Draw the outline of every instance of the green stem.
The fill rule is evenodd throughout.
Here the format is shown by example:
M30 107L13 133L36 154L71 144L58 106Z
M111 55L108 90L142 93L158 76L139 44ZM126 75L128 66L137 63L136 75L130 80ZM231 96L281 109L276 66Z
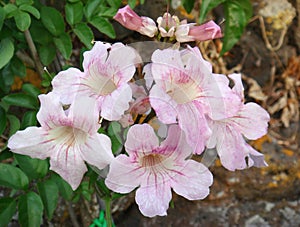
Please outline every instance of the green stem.
M107 226L108 227L112 227L112 223L111 208L111 199L110 197L106 197L105 200L105 215Z

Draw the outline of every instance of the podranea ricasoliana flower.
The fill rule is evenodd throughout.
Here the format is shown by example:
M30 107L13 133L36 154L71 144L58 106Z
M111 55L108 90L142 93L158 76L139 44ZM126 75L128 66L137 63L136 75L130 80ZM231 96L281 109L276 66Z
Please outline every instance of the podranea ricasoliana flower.
M105 181L106 186L117 193L128 193L139 187L136 191L135 199L142 214L146 216L151 217L158 215L162 216L165 215L172 197L171 188L178 194L190 200L197 200L205 198L209 193L209 187L212 183L213 177L210 171L202 164L187 158L191 154L192 150L186 142L184 134L178 126L174 125L169 127L168 136L160 145L157 137L152 127L148 124L135 125L130 128L128 132L125 148L129 156L122 154L117 156L111 163L109 172Z
M29 127L22 131L19 131L10 138L8 142L8 146L12 152L30 156L33 158L45 159L50 157L50 169L56 172L71 185L74 191L79 185L87 168L84 161L100 169L104 168L112 161L113 157L111 149L111 141L106 135L96 133L100 125L97 123L99 114L94 99L86 97L77 97L66 112L65 112L58 96L53 93L49 93L46 95L40 95L41 108L37 114L37 119L42 127Z
M136 14L130 7L131 6L126 5L125 7L119 9L117 13L113 18L126 28L127 28L131 30L139 32L141 34L145 35L149 37L153 37L155 36L157 32L157 28L155 23L151 18L143 16L141 17Z
M216 147L217 152L220 158L222 165L229 170L244 169L253 166L260 167L267 166L263 155L254 149L245 141L244 137L253 140L260 138L267 133L268 123L270 116L262 107L255 103L251 102L244 104L244 92L240 74L233 74L228 76L235 82L231 90L229 86L229 81L225 75L215 75L216 80L218 81L219 87L224 95L224 103L227 114L225 118L217 120L208 119L209 125L212 131L212 135L207 142L207 147L212 148Z
M208 22L200 25L196 25L195 23L182 24L178 26L175 33L176 39L179 42L203 41L204 41L223 37L221 30L221 28L212 20Z
M97 101L101 117L111 121L120 119L123 114L129 107L129 102L132 98L132 92L128 83L134 75L136 69L136 65L142 60L133 48L124 45L120 43L116 43L112 45L101 42L96 42L90 51L86 51L83 55L84 59L83 64L84 73L74 67L61 72L53 79L52 83L54 92L61 96L62 101L65 105L71 103L75 96L87 96L95 98Z
M178 122L179 126L186 134L186 138L190 146L194 147L194 153L199 154L204 150L206 140L211 136L211 131L207 123L205 115L207 114L214 118L219 118L223 116L223 102L217 83L212 75L212 68L210 64L203 59L198 48L193 48L189 47L182 51L173 49L157 50L152 55L151 73L156 84L151 89L149 97L151 105L155 111L158 118L163 124L172 124Z
M179 18L176 16L171 16L171 14L167 13L166 13L162 16L164 17L158 17L157 20L158 28L160 32L161 37L173 37L175 33L177 27L180 23Z

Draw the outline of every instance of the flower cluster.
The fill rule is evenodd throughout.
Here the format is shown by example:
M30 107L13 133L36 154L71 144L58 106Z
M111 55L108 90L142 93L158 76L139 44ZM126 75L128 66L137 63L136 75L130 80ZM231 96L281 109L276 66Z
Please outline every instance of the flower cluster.
M158 34L162 37L168 37L171 39L175 39L179 42L203 41L222 37L221 28L212 20L206 23L201 25L197 25L196 23L189 23L185 20L180 22L179 18L176 16L172 16L168 13L166 13L161 17L157 17L157 26L151 18L143 16L142 17L138 16L128 5L118 10L117 14L114 17L114 19L127 28L138 32L141 34L151 37L153 37Z
M205 198L214 179L208 168L201 163L191 159L192 155L200 155L207 148L215 148L223 166L229 170L243 169L253 166L261 167L267 165L262 154L252 148L245 139L256 139L266 134L270 115L256 103L244 103L243 88L240 73L227 76L213 73L211 64L203 58L198 48L189 46L182 50L172 48L153 51L151 62L144 66L142 83L137 83L135 76L137 66L142 66L141 58L136 50L121 43L109 44L97 41L91 50L84 53L83 72L73 67L59 73L52 81L53 91L39 96L41 107L37 115L41 127L29 127L23 131L19 131L9 139L8 146L13 152L41 159L50 158L50 168L62 176L74 190L79 186L87 169L85 162L100 169L110 166L104 183L110 190L120 193L128 193L136 189L136 201L141 212L146 216L165 215L172 197L171 188L176 193L190 200L196 200ZM179 19L166 14L158 20L158 26L161 36L171 37L175 36L177 40L194 40L202 32L201 37L211 38L219 36L219 32L214 29L210 30L209 24L199 29L200 26L179 23ZM107 135L98 133L101 118L109 122L116 121L128 129L125 145L125 151L119 154L112 154L111 139ZM139 17L127 7L120 10L115 18L129 28L150 36L156 33L156 25L148 18ZM168 128L165 138L147 121L140 124L134 124L135 115L149 115L154 112L162 127ZM180 32L184 28L188 29L187 36ZM229 86L230 79L235 85Z

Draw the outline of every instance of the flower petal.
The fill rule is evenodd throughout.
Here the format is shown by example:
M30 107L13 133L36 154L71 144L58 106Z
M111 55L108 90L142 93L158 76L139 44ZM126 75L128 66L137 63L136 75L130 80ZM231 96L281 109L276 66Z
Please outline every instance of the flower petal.
M39 122L44 129L49 129L55 126L60 125L69 121L70 125L72 123L68 120L66 115L63 109L62 105L60 101L60 97L56 94L52 92L51 92L46 95L45 94L39 95L39 98L41 105L39 112L37 114L37 118Z
M213 176L209 170L202 164L192 160L184 161L184 165L177 167L178 174L172 180L171 186L176 193L190 200L194 200L203 199L209 194L209 186L211 186L213 182Z
M143 176L143 170L138 167L131 160L131 158L123 154L120 154L114 159L110 165L110 167L109 172L106 179L105 178L105 183L108 188L116 192L121 193L128 193L130 192L140 185L141 181L141 179Z
M180 105L179 104L177 108L178 114L178 122L181 129L185 132L187 141L188 143L194 150L193 152L196 154L201 154L203 151L205 146L206 140L210 137L211 133L211 131L207 124L206 119L201 106L196 102L191 102L193 103L187 103Z
M101 111L100 115L105 119L111 121L115 121L120 120L125 111L129 108L129 102L131 101L132 97L132 92L130 87L127 83L125 84L115 90L109 95L108 95L103 98L103 102L101 106Z
M144 186L146 187L141 186L141 187L137 189L136 194L135 200L138 205L140 210L143 215L149 217L153 217L157 215L162 216L168 215L167 214L167 210L169 206L169 203L172 197L171 190L170 186L168 184L164 183L158 183L158 184L150 186Z
M47 141L47 136L46 138L47 133L43 128L33 127L29 127L25 129L26 130L16 132L13 136L11 136L9 140L7 145L11 150L12 152L20 154L28 155L33 158L46 159L44 158L50 157L51 153L51 148L54 144L50 141Z
M52 83L53 88L53 92L59 95L60 99L63 104L69 104L74 100L75 96L76 95L79 88L80 80L80 78L84 76L84 73L79 70L75 68L69 68L69 69L59 72L54 78L51 83Z
M150 103L153 108L155 111L157 116L160 121L166 124L170 124L178 122L177 121L177 112L176 107L177 109L177 103L158 86L154 85L151 90L150 93L149 97Z
M126 150L129 154L130 155L137 152L141 152L145 154L150 153L157 147L159 146L159 144L158 137L156 136L154 131L152 127L148 124L144 124L140 125L135 125L130 128L127 135L127 139L125 143L125 146Z
M244 100L244 89L241 77L241 74L231 74L227 76L234 81L234 86L232 88L233 92L239 96L242 101Z
M112 46L110 44L101 42L102 41L96 41L92 49L89 51L85 51L83 55L83 63L82 63L84 71L87 71L90 65L91 64L95 62L101 63L104 64L107 58L108 53L108 49Z
M242 108L236 116L229 119L234 123L234 125L246 138L254 140L259 138L267 133L268 126L268 122L270 119L270 117L267 111L265 111L262 107L255 103L246 103Z
M107 136L103 134L96 134L88 138L85 144L81 145L81 155L83 159L84 160L88 163L95 166L99 169L102 169L112 162L113 158L113 156L111 148L111 142L108 136Z
M84 174L87 170L87 168L81 156L81 151L79 146L63 146L59 143L54 149L53 147L53 152L50 158L50 169L54 171L60 175L63 179L69 183L73 190L76 190L80 184Z
M91 133L96 133L100 126L98 122L99 118L99 113L96 100L92 98L84 96L80 97L77 96L73 103L71 105L69 111L68 117L73 123L73 127L80 129L85 132Z

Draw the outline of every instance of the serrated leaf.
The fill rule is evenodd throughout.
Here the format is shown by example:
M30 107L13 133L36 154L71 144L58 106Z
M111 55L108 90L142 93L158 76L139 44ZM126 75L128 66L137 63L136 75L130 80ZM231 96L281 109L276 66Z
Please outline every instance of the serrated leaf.
M13 57L14 51L14 47L13 42L8 38L6 38L0 41L0 51L1 55L0 60L0 69L4 67L11 59Z
M37 184L39 193L41 197L48 219L51 220L54 212L57 206L59 195L58 184L57 186L56 182L51 179L49 179L43 182L40 182Z
M74 194L74 192L69 184L63 179L58 175L57 174L53 174L50 179L51 179L57 184L59 191L60 195L65 199L69 201L71 200Z
M18 29L23 32L29 28L31 23L31 19L29 14L27 12L19 11L17 11L19 12L14 15L15 22Z
M112 25L107 19L99 17L94 17L90 22L90 24L94 26L96 29L105 34L111 38L116 38L116 35L114 29Z
M1 222L0 223L0 227L3 227L8 226L13 216L16 212L17 204L14 198L0 198L0 218Z
M65 5L65 9L66 19L68 23L72 26L81 21L83 17L83 4L82 2L78 2L76 3L68 3Z
M19 222L22 227L38 227L41 225L42 221L43 209L44 209L42 201L39 195L32 191L31 191L26 194L21 196L20 197L18 203L19 218Z
M2 101L9 105L17 106L22 107L28 108L31 109L36 109L38 108L38 104L37 99L36 99L29 95L20 93L14 93L16 94L12 94L6 95L6 96L2 98Z
M18 118L16 116L12 115L7 115L7 119L9 120L9 126L10 124L9 129L10 129L9 132L9 136L10 136L16 133L16 130L17 132L20 128L20 122Z
M25 4L23 5L22 5L18 8L22 11L24 11L29 13L35 17L36 19L40 19L40 14L38 10L34 7L30 5Z
M45 65L49 65L54 59L56 54L56 49L54 45L53 44L50 44L46 45L41 45L37 46L37 50L42 63Z
M10 4L6 4L3 8L6 14L6 18L10 18L14 16L18 11L18 7L16 5L9 3Z
M196 0L184 0L182 4L185 9L187 12L188 13L190 13L194 7L195 1Z
M100 1L98 0L88 0L84 8L84 13L88 21L90 20L93 15L94 15L97 10L97 8L101 8L102 7L98 7L105 1L101 0Z
M2 135L6 127L7 119L6 113L5 109L1 106L0 107L0 135Z
M227 0L202 0L202 1L199 17L199 23L203 23L204 22L208 12L222 3L226 1Z
M43 7L42 7L40 12L41 14L41 18L43 25L47 28L49 32L55 36L59 36L60 35L65 31L65 27L64 20L60 12L52 7L49 7L45 6Z
M18 168L12 165L8 164L0 163L0 185L3 186L9 187L15 189L27 189L29 181L25 173Z
M16 0L17 7L18 6L19 6L23 4L25 4L29 5L33 4L33 0Z
M19 154L14 154L14 156L16 159L18 163L18 164L25 174L31 179L36 179L44 177L48 173L49 167L48 161L47 160L43 160L32 158L28 156Z
M69 59L72 53L72 42L71 37L66 33L61 34L58 38L54 38L54 40L53 40L55 45L65 59Z
M91 43L94 37L92 31L88 25L84 23L80 23L76 25L73 30L76 35L85 46L90 49L92 48L92 43Z
M6 13L4 9L2 8L4 7L0 7L0 32L2 30L3 24L5 19Z
M36 87L32 84L28 83L24 83L22 86L22 91L27 94L33 96L31 97L37 98L40 93L41 93L40 89Z
M226 19L225 24L225 30L223 42L223 46L220 54L222 55L226 52L230 50L239 40L243 33L245 27L248 21L247 15L246 14L243 8L244 6L240 5L238 1L229 1L224 3L225 15Z

